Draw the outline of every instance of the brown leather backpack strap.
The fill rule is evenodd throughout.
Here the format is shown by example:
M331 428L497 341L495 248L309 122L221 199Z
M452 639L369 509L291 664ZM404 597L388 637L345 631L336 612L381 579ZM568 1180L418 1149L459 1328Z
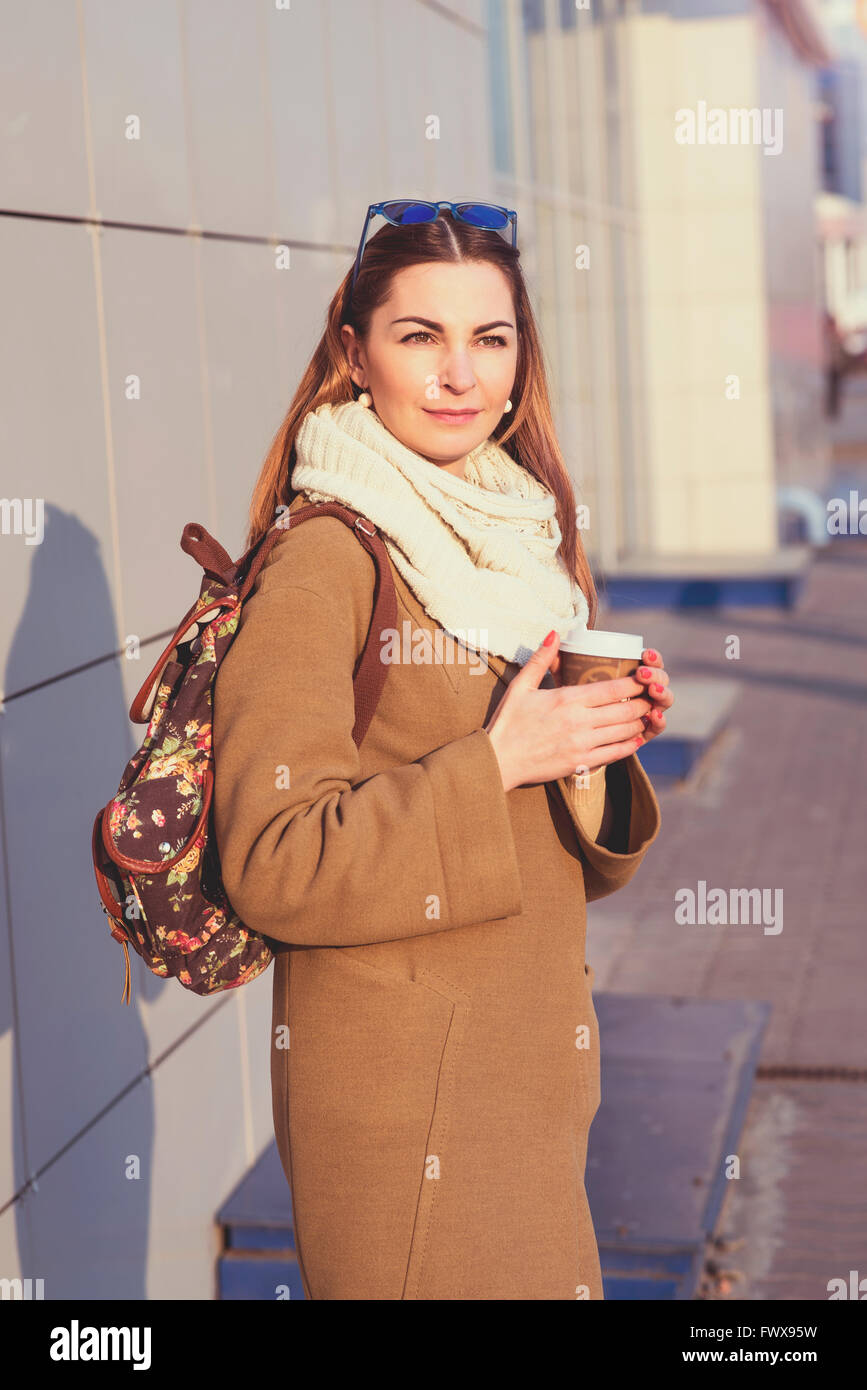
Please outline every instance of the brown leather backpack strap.
M369 521L340 502L312 503L286 515L288 519L282 526L275 522L262 547L266 555L283 530L290 530L305 520L324 515L335 515L350 528L372 556L377 570L372 615L364 648L357 662L353 679L356 713L352 736L358 747L364 737L377 707L388 672L388 664L381 660L381 635L384 629L397 627L397 598L387 551L376 527ZM265 557L261 552L255 557L251 573L254 579ZM241 592L242 599L251 581L250 575Z
M377 569L373 610L365 647L358 662L354 678L354 689L356 705L356 720L352 737L358 746L363 740L377 707L388 672L388 664L381 659L382 647L381 635L385 629L395 629L397 622L397 599L387 551L380 535L372 523L359 515L353 524L354 532L372 555Z
M180 542L182 549L189 554L213 577L223 582L231 582L234 565L229 555L216 539L199 523L191 522L185 525Z
M252 587L269 553L278 539L289 527L279 521L272 524L271 528L264 535L251 549L255 553L239 593L239 603L244 601ZM241 572L251 551L249 550L236 563L236 571Z

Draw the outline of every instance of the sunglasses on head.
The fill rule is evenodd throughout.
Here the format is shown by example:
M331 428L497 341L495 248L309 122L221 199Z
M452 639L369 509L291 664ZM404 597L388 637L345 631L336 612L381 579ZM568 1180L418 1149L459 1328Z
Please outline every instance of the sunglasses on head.
M378 203L369 206L355 260L350 290L354 288L360 266L370 221L376 215L381 215L394 225L406 225L435 221L441 209L447 208L456 219L484 229L502 231L512 224L512 246L516 246L517 234L517 211L488 203L440 201L436 202L397 200Z

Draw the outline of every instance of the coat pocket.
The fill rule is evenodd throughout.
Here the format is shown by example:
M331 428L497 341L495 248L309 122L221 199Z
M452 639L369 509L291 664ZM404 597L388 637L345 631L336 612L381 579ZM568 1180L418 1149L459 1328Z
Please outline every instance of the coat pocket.
M449 1121L455 1097L456 1075L469 1017L470 995L425 968L416 974L417 981L445 1001L449 1008L447 1029L442 1038L436 1090L427 1139L424 1166L420 1184L403 1296L407 1300L420 1298L429 1234L434 1223L439 1184L444 1175L448 1177L451 1159L449 1145Z
M287 1003L292 1042L288 1054L287 1110L296 1237L312 1299L411 1299L417 1296L445 1153L456 1063L469 1009L469 995L422 968L411 979L379 969L346 948L306 948L293 950Z

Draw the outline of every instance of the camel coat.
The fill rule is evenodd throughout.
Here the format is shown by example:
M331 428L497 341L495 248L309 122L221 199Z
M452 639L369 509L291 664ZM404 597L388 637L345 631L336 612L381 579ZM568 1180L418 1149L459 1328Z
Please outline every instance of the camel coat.
M213 720L215 760L214 822L225 886L235 909L251 927L288 945L274 961L271 1074L275 1136L293 1200L297 1253L307 1298L347 1300L547 1300L603 1297L598 1252L583 1181L589 1128L600 1101L599 1035L585 955L586 904L630 882L660 827L659 803L635 755L611 766L606 776L623 835L620 854L589 839L563 781L505 790L485 725L519 667L492 656L480 673L467 663L391 664L380 703L360 750L353 744L353 670L367 634L373 605L375 562L339 518L312 518L278 539L243 610L239 630L216 678ZM437 629L392 565L398 600L398 627Z

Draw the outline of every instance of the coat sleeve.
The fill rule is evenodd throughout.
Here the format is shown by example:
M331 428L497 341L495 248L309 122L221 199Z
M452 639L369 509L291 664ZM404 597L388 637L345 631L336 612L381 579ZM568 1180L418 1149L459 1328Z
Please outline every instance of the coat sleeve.
M487 732L481 727L416 759L360 780L360 757L351 735L355 717L352 675L370 625L376 569L372 558L338 518L312 518L277 540L242 610L238 630L217 674L214 689L214 824L224 886L234 910L253 931L293 945L333 947L390 941L521 914L523 904L519 864L499 765Z
M588 902L607 896L631 881L650 846L657 837L661 824L660 808L651 783L636 753L607 766L606 773L607 790L614 804L616 826L623 837L625 852L618 852L599 844L590 836L579 807L575 803L575 792L570 789L566 778L557 781L576 831L584 872L586 898Z

